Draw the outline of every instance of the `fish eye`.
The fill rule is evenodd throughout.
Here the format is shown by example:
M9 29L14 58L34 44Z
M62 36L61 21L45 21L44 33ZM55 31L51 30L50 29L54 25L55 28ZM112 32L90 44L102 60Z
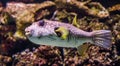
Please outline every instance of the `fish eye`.
M40 20L42 21L39 21L39 26L44 26L44 20Z

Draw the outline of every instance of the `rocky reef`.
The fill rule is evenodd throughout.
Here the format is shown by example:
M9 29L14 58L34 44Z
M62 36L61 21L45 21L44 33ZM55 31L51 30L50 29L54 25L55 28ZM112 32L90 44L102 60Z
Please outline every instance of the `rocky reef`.
M119 66L120 64L120 37L120 1L118 0L115 1L111 0L84 0L0 0L0 66ZM80 29L87 31L99 30L103 29L107 29L112 31L112 47L108 50L104 49L104 48L93 45L89 43L90 45L87 50L86 48L83 55L81 55L78 53L76 48L63 48L57 47L45 46L41 45L41 46L31 43L26 37L24 33L24 29L31 24L42 19L54 20L72 24L73 25Z

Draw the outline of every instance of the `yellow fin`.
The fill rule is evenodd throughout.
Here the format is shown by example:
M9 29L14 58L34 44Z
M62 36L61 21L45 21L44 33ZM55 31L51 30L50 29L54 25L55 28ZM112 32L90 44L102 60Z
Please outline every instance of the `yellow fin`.
M54 31L57 32L61 33L61 37L60 35L61 39L63 39L64 40L68 38L69 33L69 29L68 31L65 27L57 27L59 28Z
M88 49L91 45L92 44L83 44L79 46L78 46L77 50L79 55L80 55L85 57L87 53L86 53Z
M77 14L74 14L74 19L73 17L72 25L73 25L79 28L80 26L77 22Z

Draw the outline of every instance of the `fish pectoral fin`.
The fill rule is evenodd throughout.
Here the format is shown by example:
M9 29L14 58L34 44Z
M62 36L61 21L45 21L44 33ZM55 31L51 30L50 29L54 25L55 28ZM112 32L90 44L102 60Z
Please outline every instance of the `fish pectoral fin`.
M69 30L64 27L60 26L62 27L58 27L54 29L56 34L57 34L57 36L64 40L66 40L67 39L69 34Z
M86 43L84 44L83 44L77 47L78 54L82 56L86 56L86 53L88 49L91 45L92 44L88 44Z

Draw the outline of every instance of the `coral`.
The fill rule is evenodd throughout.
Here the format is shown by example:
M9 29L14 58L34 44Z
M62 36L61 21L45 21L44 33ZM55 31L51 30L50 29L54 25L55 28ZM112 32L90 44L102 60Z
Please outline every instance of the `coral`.
M6 56L0 55L0 66L7 66L11 61L12 63L12 58L8 56Z
M88 24L89 26L88 19L90 18L84 17L80 19L77 19L77 23L81 26L79 28L83 30L88 31L89 27Z
M15 20L8 12L2 12L0 22L1 20L1 23L6 25L8 24L12 24L16 21Z
M117 5L113 5L113 6L108 8L109 11L111 12L116 11L120 11L120 4L115 4Z
M63 65L62 64L61 60L62 62L61 58L59 49L58 49L54 47L45 46L41 46L37 48L32 51L31 51L28 49L27 49L24 51L20 53L15 54L14 56L15 60L13 61L17 63L14 63L15 66L28 65L30 65L35 66L33 65L43 66L47 65L48 66L53 66L51 65L55 66L53 65L57 66L55 65L59 66ZM18 62L16 62L17 60Z
M114 32L115 36L115 39L118 40L120 39L120 21L116 23L115 24L113 27Z
M108 29L108 26L103 23L96 20L92 21L89 23L89 28L91 28L91 30L99 30L104 29Z
M83 2L82 2L75 0L57 0L55 1L57 4L57 8L63 9L61 8L63 8L75 11L76 9L76 12L79 12L84 11L81 13L85 12L87 15L96 16L94 17L104 18L109 16L109 11L108 13L107 9L104 8L100 3L96 2L90 2L90 0Z
M15 30L14 26L12 25L0 25L0 29L1 33L4 32L2 33L6 32L6 33L11 31L12 32L16 31Z
M110 25L115 24L117 21L118 23L120 19L120 15L118 14L114 14L116 15L112 15L105 21Z
M94 46L90 46L87 51L86 54L87 55L86 58L83 59L83 57L78 55L78 52L77 54L76 49L68 49L70 48L66 49L65 50L66 54L65 52L65 57L64 61L66 65L66 66L70 66L74 65L72 66L83 65L81 66L85 65L88 65L93 66L93 65L97 66L101 65L106 66L106 65L111 66L112 62L116 61L112 59L115 59L117 54L116 51L115 46L114 48L111 52L111 49L110 51L106 51L103 49L99 47ZM111 54L112 52L112 56Z
M1 15L1 22L2 24L6 24L10 23L15 22L16 26L16 31L14 37L23 39L27 39L26 38L24 34L24 30L26 26L30 24L36 20L38 20L50 14L50 12L51 14L50 9L46 9L46 8L50 8L54 6L56 4L50 1L45 1L45 2L38 4L31 4L17 3L7 3L6 5L6 9L4 9L3 13ZM4 12L5 11L7 12Z

